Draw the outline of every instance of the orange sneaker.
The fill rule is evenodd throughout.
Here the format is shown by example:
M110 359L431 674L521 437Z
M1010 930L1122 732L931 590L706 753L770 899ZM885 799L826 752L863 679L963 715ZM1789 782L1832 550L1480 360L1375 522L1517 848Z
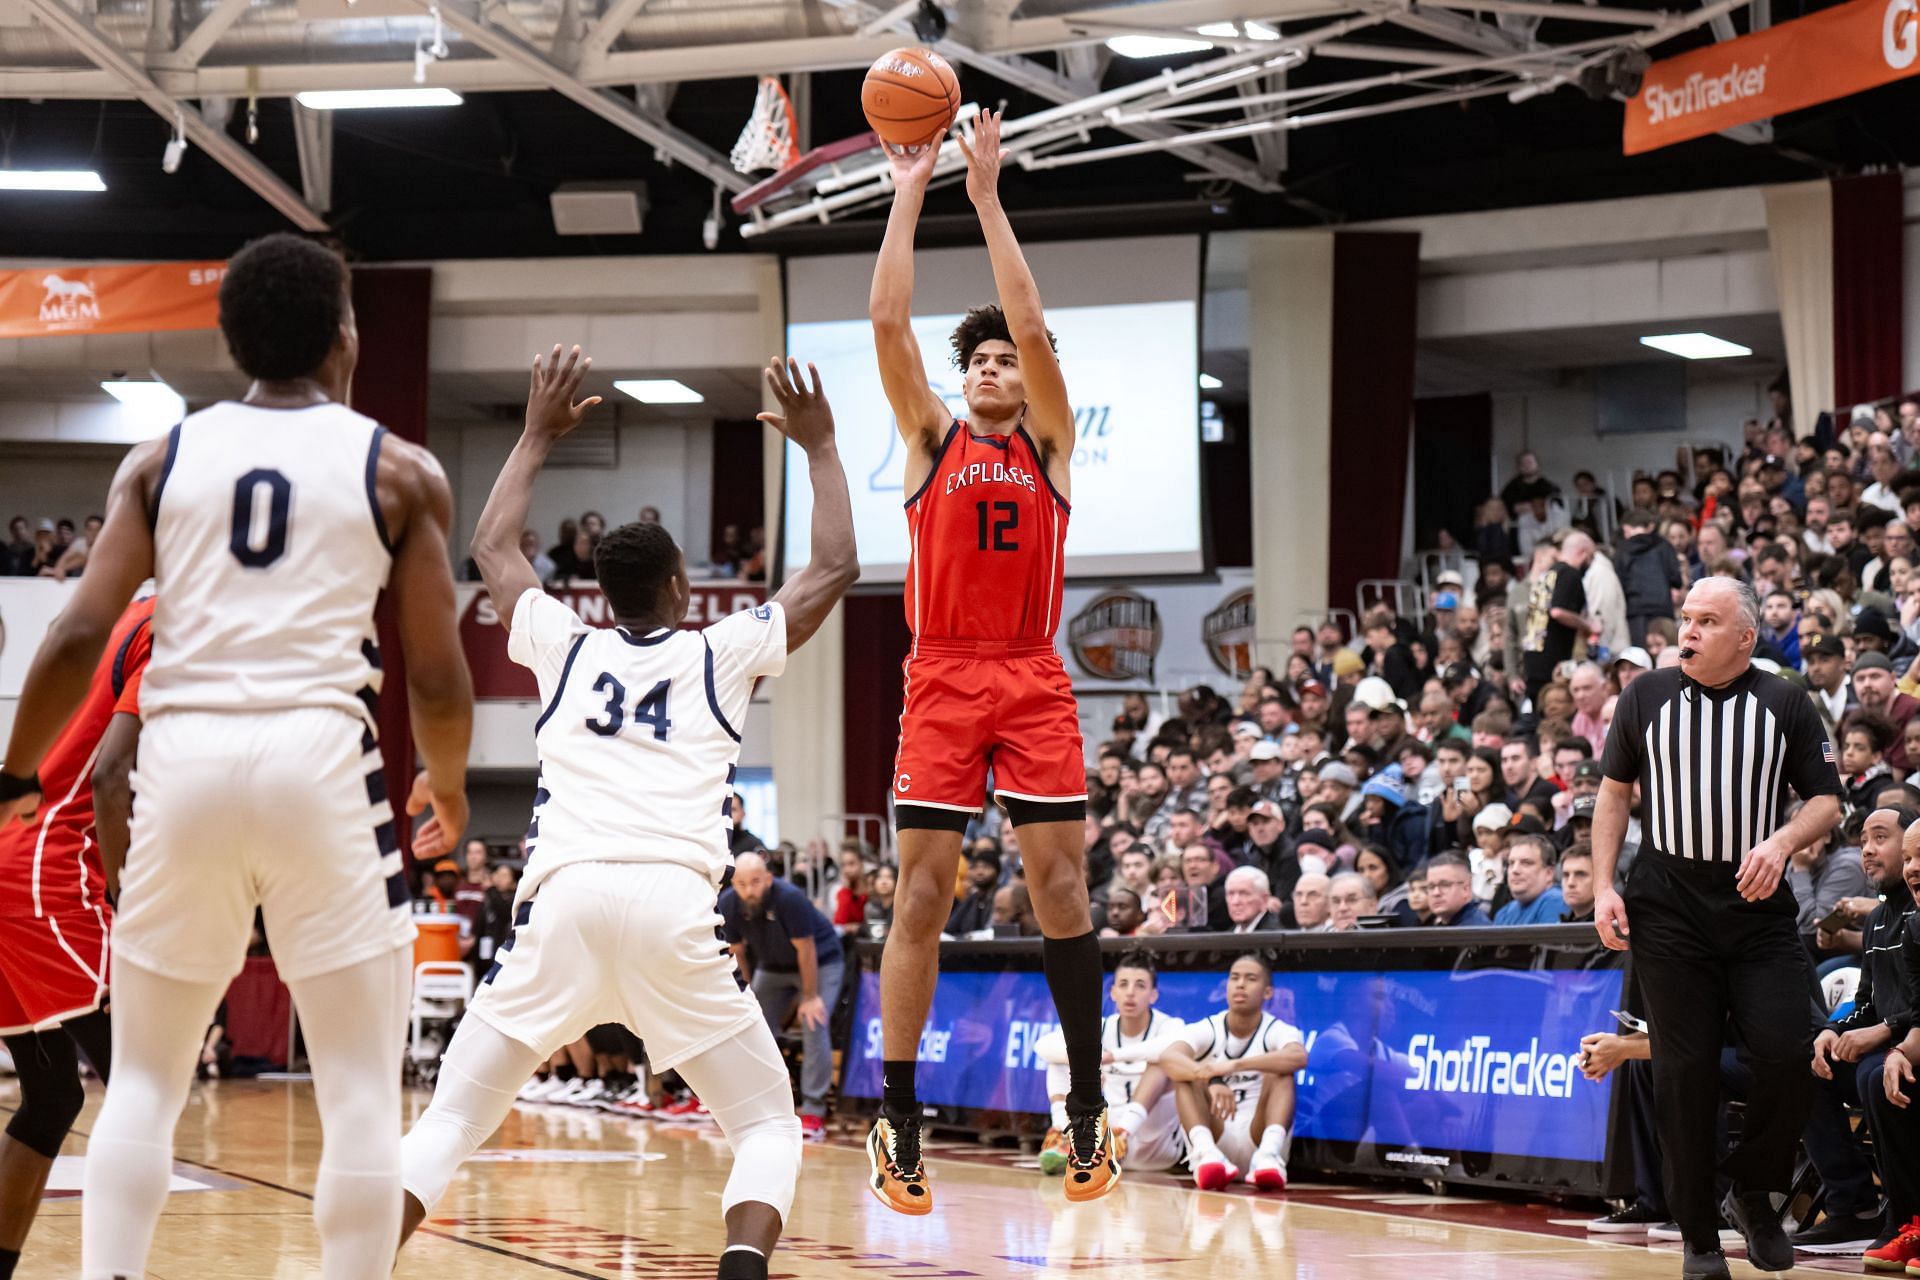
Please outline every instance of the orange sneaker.
M1058 1129L1049 1129L1038 1155L1038 1162L1041 1172L1048 1176L1058 1176L1064 1173L1069 1159L1070 1148L1066 1136Z
M867 1187L882 1204L899 1213L915 1216L931 1213L933 1206L931 1188L924 1170L920 1150L921 1122L919 1117L896 1116L884 1111L876 1120L867 1142L871 1173Z
M1069 1117L1069 1132L1072 1149L1069 1155L1065 1192L1069 1202L1083 1202L1103 1197L1120 1181L1122 1170L1106 1108Z
M1873 1270L1904 1273L1913 1262L1920 1259L1920 1216L1901 1228L1893 1240L1885 1245L1865 1251L1863 1258L1866 1268Z

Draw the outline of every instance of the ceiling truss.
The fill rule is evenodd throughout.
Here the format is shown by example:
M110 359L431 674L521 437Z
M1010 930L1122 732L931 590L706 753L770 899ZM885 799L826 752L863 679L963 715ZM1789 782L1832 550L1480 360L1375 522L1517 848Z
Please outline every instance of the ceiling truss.
M667 106L681 81L786 73L799 86L811 71L862 67L912 34L918 3L892 0L770 0L764 13L713 0L360 0L353 17L304 23L309 0L153 0L132 19L93 0L0 0L0 98L138 98L300 227L324 230L332 183L332 129L323 115L297 110L298 190L193 104L292 95L304 90L439 85L467 92L551 89L629 133L661 158L735 195L754 185L720 151L668 122ZM1751 24L1765 25L1767 0L1720 0L1679 12L1551 0L1159 0L1025 18L1001 0L968 8L936 47L955 64L1053 104L1005 122L1005 142L1018 166L1040 171L1157 152L1175 157L1201 179L1268 193L1284 192L1290 131L1499 95L1517 102L1579 83L1583 71L1708 24L1720 40L1737 34L1731 14L1752 5ZM747 210L743 235L858 214L891 198L888 167L870 153ZM1100 88L1112 58L1105 41L1118 34L1208 39L1212 55L1114 89ZM1306 86L1288 73L1307 60L1353 66L1353 74ZM936 163L935 183L957 181L965 164L950 140ZM1582 23L1579 40L1541 41L1542 23ZM1771 141L1770 121L1728 133L1750 144ZM349 29L377 24L376 40L347 39ZM978 109L1000 104L982 99L963 108L963 126ZM315 56L331 36L343 56ZM30 13L39 27L8 20L10 12Z

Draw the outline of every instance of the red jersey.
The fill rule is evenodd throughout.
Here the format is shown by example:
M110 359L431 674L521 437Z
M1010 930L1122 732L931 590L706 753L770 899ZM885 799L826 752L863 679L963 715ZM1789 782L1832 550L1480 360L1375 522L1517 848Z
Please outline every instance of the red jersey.
M1036 445L1022 426L1006 437L972 435L964 419L954 422L934 459L928 479L905 504L912 548L905 588L906 615L915 640L1052 640L1060 620L1064 571L1064 544L1071 507L1050 481Z
M115 713L138 713L140 684L151 650L151 620L154 602L152 597L132 603L117 622L84 699L41 764L38 774L43 788L39 811L33 823L11 822L0 828L0 915L37 918L78 910L89 911L105 901L105 882L94 833L92 777L101 741Z

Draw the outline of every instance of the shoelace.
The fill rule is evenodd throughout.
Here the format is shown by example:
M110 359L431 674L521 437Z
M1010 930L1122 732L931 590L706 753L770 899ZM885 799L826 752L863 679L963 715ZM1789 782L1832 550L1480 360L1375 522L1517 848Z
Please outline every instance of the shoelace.
M903 1181L917 1181L921 1178L920 1125L916 1120L895 1120L890 1122L893 1138L891 1153L896 1175Z
M1095 1112L1069 1117L1069 1131L1074 1162L1081 1166L1090 1166L1094 1163L1098 1146L1100 1112Z
M1920 1243L1920 1217L1916 1217L1900 1230L1898 1241Z

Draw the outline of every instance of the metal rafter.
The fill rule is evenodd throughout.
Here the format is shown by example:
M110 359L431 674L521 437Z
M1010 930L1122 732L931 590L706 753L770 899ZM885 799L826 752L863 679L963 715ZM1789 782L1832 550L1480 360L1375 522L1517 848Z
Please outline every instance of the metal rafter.
M197 66L218 40L247 10L251 0L220 0L174 50L149 59L149 65L174 70L189 70ZM156 12L164 6L165 0L154 0Z
M733 169L727 159L696 138L661 119L642 114L629 100L609 90L588 85L520 38L489 23L464 0L441 0L437 8L444 22L484 51L533 75L542 84L650 145L660 153L730 192L744 191L751 181ZM424 9L432 7L431 0L414 0ZM32 0L38 3L52 3L56 0Z
M28 7L51 27L61 32L87 59L122 82L133 95L168 122L177 122L190 142L218 162L300 228L313 232L328 230L328 222L271 169L225 133L161 89L123 50L88 19L59 0L24 0Z

